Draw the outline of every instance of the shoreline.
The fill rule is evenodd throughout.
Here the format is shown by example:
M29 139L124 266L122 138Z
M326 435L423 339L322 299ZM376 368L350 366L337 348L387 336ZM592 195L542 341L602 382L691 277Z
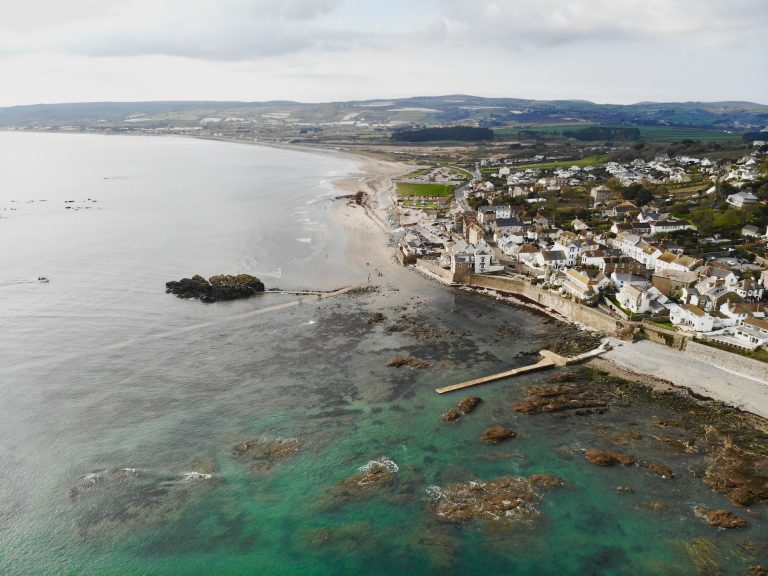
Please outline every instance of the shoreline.
M398 262L389 243L389 235L394 231L387 218L387 209L395 204L393 179L419 168L418 165L369 157L358 152L322 147L311 147L292 144L256 142L183 135L131 135L126 136L167 136L235 144L243 144L305 153L331 155L356 162L357 170L330 181L332 187L350 195L362 190L368 197L363 205L349 204L345 201L333 200L332 217L346 235L347 246L345 256L349 264L362 272L369 271L367 286L384 284L392 291L401 291L401 297L410 297L408 290L435 290L434 281L403 266ZM644 340L634 343L616 341L621 343L607 354L585 364L620 377L640 382L654 389L667 390L671 387L686 392L695 398L712 399L762 419L768 419L768 386L713 365L701 362L683 352ZM581 324L544 307L528 305L523 299L465 287L464 291L526 309L532 314L542 314L585 329Z

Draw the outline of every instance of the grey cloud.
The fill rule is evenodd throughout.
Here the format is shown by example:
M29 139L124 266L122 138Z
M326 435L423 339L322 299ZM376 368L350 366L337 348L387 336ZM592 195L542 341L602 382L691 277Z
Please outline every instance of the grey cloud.
M28 30L23 18L17 18L13 25L0 22L0 55L50 53L83 56L151 56L156 55L219 60L234 60L264 57L316 49L342 49L359 41L360 35L353 31L340 32L316 25L314 21L333 12L344 4L344 0L167 0L159 4L151 0L135 0L120 5L119 10L88 13L86 9L93 0L76 0L79 7L68 19L37 21L23 9L31 24L38 22L38 29ZM40 9L44 3L40 0L31 0Z

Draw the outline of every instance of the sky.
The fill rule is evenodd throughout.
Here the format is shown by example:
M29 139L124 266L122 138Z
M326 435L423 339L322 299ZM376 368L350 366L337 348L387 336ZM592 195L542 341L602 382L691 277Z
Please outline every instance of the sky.
M454 94L541 99L581 99L601 102L748 100L768 104L768 0L203 0L0 0L0 106L42 103L97 101L213 100L318 102Z

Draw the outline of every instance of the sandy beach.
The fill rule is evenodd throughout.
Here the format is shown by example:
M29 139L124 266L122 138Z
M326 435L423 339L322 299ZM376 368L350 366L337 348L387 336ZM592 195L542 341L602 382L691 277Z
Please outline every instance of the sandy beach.
M394 178L413 171L417 167L409 164L383 161L360 156L360 172L351 174L332 183L344 195L364 192L368 198L362 206L341 199L336 202L334 215L338 223L343 226L348 235L347 256L350 263L363 269L369 268L371 273L370 283L375 285L385 283L390 284L397 279L396 287L411 286L414 281L419 282L421 278L411 273L398 263L394 255L394 249L388 245L392 229L387 216L387 209L396 203L396 195ZM378 272L385 274L379 278Z

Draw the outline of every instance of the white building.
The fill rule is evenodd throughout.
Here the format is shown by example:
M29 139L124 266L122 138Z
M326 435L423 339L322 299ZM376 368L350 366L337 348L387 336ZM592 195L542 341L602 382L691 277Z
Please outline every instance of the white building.
M749 192L738 192L727 197L726 202L731 205L737 208L742 208L749 205L755 204L759 199L753 194Z

